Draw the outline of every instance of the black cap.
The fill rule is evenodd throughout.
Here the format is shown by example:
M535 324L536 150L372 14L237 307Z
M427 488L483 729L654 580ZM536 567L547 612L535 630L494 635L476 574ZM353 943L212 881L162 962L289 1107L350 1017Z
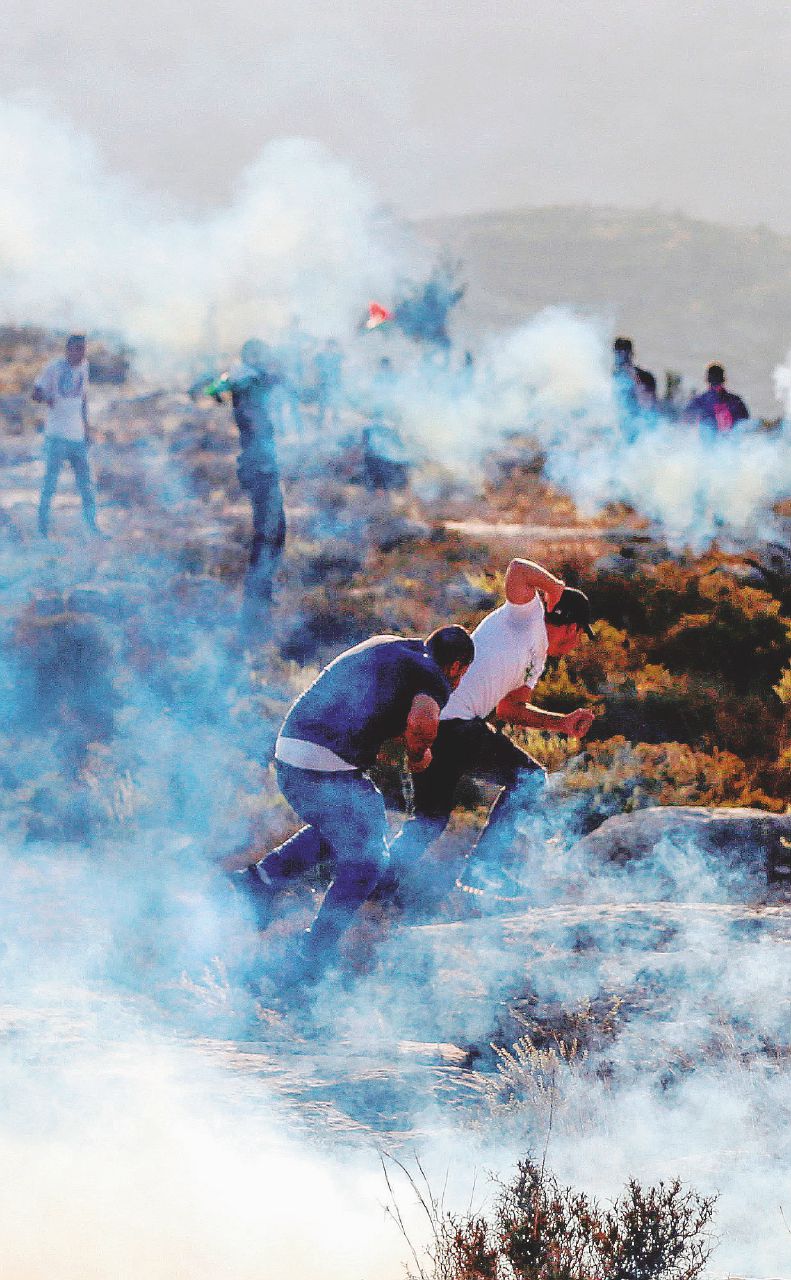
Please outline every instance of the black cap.
M578 589L565 587L558 603L551 612L547 612L545 616L548 623L560 626L576 624L593 640L594 634L591 624L590 602L587 596Z

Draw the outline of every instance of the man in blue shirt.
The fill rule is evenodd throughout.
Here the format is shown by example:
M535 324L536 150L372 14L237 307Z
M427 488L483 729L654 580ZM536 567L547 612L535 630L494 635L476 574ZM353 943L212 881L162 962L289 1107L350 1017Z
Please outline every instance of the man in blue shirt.
M404 738L410 769L416 773L428 767L442 709L472 661L475 649L470 635L458 625L438 629L425 640L377 636L344 652L326 667L290 709L278 737L275 754L278 783L289 804L308 825L244 873L247 888L254 893L262 922L269 913L274 895L289 881L327 860L334 866L333 880L303 946L302 967L304 974L318 973L336 957L338 942L362 903L374 889L388 861L384 797L367 774L385 740Z
M253 534L248 568L245 578L245 621L252 626L266 616L272 597L273 578L285 544L286 526L279 472L275 448L272 397L283 381L267 345L256 339L250 339L241 348L241 361L229 371L207 382L201 381L192 388L192 395L203 393L221 403L224 394L230 394L234 416L239 432L241 448L237 464L237 474L241 488L249 495L252 508Z

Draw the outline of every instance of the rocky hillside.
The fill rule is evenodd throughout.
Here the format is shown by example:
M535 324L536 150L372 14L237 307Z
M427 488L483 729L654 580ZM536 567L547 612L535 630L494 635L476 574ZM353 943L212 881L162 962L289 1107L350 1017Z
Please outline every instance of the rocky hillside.
M243 645L237 619L251 518L235 472L236 438L227 406L193 403L179 386L101 385L92 393L101 541L83 533L71 476L62 477L48 542L34 531L42 452L25 389L52 345L47 334L6 334L3 376L0 577L0 831L3 1082L13 1103L0 1130L0 1154L28 1177L14 1180L0 1239L15 1238L25 1275L107 1276L106 1251L122 1241L139 1274L169 1280L188 1236L228 1280L248 1280L284 1229L278 1199L260 1189L284 1168L271 1128L329 1157L339 1186L354 1158L382 1197L379 1151L429 1153L440 1188L452 1163L467 1201L477 1165L488 1169L552 1135L552 1159L610 1196L626 1179L682 1176L706 1193L721 1190L722 1271L779 1276L788 1233L774 1206L791 1203L787 1155L791 1034L788 973L791 726L791 580L746 550L683 558L647 532L637 513L620 507L583 522L568 496L549 484L534 446L515 437L486 460L486 478L467 487L433 469L397 492L370 492L362 482L359 423L351 413L322 433L308 408L302 433L279 436L289 533L270 623ZM223 870L253 860L296 825L269 767L274 737L287 705L328 657L377 630L424 634L444 618L472 625L499 599L508 555L529 552L591 591L598 640L547 673L539 692L547 707L591 706L600 714L585 745L532 733L526 743L552 773L539 829L526 824L516 852L526 892L517 901L483 901L454 885L493 793L471 784L432 859L421 923L369 903L348 940L344 977L284 998L281 966L328 880L325 874L285 895L281 915L263 936ZM70 1224L99 1202L101 1230L80 1238L74 1270L40 1264L41 1219L67 1224L54 1238L58 1254L75 1253ZM313 1262L289 1274L336 1277L322 1260L362 1234L342 1216L333 1236L318 1217ZM395 830L404 818L398 753L380 771ZM343 1274L391 1280L402 1274L402 1240L384 1264L353 1262ZM141 1254L169 1163L176 1163L149 1255ZM289 1204L326 1202L326 1186L308 1201L303 1175ZM180 1269L193 1280L208 1274L196 1260ZM302 1212L286 1243L306 1235Z

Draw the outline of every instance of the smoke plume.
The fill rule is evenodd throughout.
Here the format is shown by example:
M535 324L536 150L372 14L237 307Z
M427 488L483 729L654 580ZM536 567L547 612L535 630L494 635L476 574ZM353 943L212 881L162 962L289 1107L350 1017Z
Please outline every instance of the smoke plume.
M230 350L252 335L267 336L285 327L292 314L309 319L310 331L319 336L350 333L368 296L392 293L397 274L412 250L407 236L379 211L369 186L311 141L285 140L271 144L241 177L233 205L205 215L192 215L161 202L107 171L89 139L27 105L4 103L0 108L0 169L4 176L4 208L0 220L0 312L5 322L116 330L150 358Z

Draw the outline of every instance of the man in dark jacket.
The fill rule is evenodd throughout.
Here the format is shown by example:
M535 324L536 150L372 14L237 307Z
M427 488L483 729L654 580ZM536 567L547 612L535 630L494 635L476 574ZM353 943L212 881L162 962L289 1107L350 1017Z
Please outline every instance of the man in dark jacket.
M333 880L304 943L300 963L306 974L319 972L336 957L338 942L358 909L375 887L388 861L384 797L367 774L385 741L403 737L410 769L416 773L429 768L441 710L473 660L474 648L470 635L460 626L447 626L433 632L425 641L378 635L340 654L290 708L276 743L275 760L279 788L306 826L243 874L245 887L255 895L261 924L265 922L273 897L292 879L327 861L333 866Z
M274 437L272 394L281 386L282 378L267 346L259 340L251 339L242 346L240 362L230 370L209 381L196 384L192 393L202 392L221 403L226 392L230 395L241 444L237 467L240 486L249 496L252 508L253 532L248 568L245 578L245 617L252 624L266 613L271 602L274 575L285 544L286 525Z
M722 433L730 432L737 423L749 419L749 411L744 401L725 387L725 369L719 364L711 364L707 370L708 391L692 398L686 407L684 415L687 420L696 422L712 430Z
M632 416L656 409L657 400L656 379L653 373L634 364L634 353L632 339L625 337L617 337L613 344L613 378L617 397L621 407L626 414Z

